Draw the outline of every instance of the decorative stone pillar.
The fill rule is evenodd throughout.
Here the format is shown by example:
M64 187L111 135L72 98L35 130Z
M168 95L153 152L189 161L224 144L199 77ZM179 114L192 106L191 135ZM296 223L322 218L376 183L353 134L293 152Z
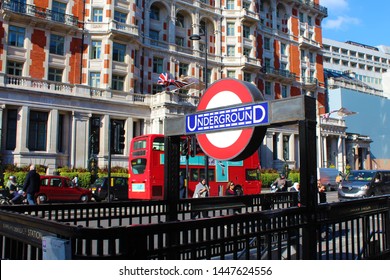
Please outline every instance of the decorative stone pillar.
M72 130L71 153L71 159L70 163L72 168L87 168L88 157L88 153L89 127L90 119L91 115L86 113L78 112L73 111L72 116Z

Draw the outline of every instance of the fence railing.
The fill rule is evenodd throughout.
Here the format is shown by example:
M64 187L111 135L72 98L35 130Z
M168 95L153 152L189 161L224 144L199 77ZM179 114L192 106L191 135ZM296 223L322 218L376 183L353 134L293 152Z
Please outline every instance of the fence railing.
M212 218L192 220L187 218L195 202L204 199L191 199L180 201L178 205L179 221L167 221L165 214L167 207L163 201L114 203L106 204L78 204L0 207L1 258L6 259L42 259L42 236L50 235L71 241L72 259L302 259L305 255L303 251L305 239L301 235L309 227L314 229L317 246L309 250L315 250L317 259L371 259L390 258L390 196L377 197L353 201L319 205L314 212L308 213L306 206L294 207L292 202L279 204L276 194L266 194L261 196L241 197L234 203L223 198L204 198L222 206L208 207ZM228 214L223 208L230 205L235 208L241 203L241 214ZM279 196L287 201L288 197Z

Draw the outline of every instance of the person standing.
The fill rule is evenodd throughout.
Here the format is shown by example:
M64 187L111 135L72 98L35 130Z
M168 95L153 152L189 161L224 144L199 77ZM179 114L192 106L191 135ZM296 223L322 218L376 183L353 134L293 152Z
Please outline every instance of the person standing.
M325 203L327 202L326 193L326 187L323 185L322 184L320 180L318 180L317 183L319 198L319 203Z
M228 196L236 196L237 194L235 188L235 184L231 181L230 180L227 184L227 186L225 191L225 195Z
M206 179L203 178L196 186L195 189L193 196L193 198L198 198L207 197L209 194L209 186L206 185ZM199 211L196 211L191 214L191 218L194 219L199 215ZM209 218L207 209L206 211L202 211L202 216L205 218Z
M78 174L76 174L72 180L73 186L78 187L79 186L78 181Z
M179 184L180 198L186 198L187 194L186 196L186 186L185 181L186 183L185 176L185 175L183 171L181 171L180 174L179 180Z
M225 193L226 196L238 196L239 194L237 193L236 186L233 181L229 181L226 188ZM241 210L239 208L235 208L233 209L227 209L227 213L229 214L240 213Z
M36 168L33 164L30 166L30 170L27 175L24 182L23 188L23 192L27 194L27 200L29 205L35 205L35 194L39 192L40 188L40 175L36 172Z

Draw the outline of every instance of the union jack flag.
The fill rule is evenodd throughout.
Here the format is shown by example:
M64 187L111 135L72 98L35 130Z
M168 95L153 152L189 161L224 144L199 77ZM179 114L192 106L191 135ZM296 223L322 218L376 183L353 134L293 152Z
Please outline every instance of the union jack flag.
M161 73L157 82L157 84L162 85L166 87L168 87L172 85L178 87L176 88L181 88L187 85L188 85L188 83L176 80L170 78L168 73Z

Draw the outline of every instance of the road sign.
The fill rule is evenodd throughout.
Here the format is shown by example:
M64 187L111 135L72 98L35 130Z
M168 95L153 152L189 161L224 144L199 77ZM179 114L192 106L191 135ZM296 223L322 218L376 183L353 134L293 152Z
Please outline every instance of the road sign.
M222 160L241 160L253 154L259 146L265 134L269 120L268 115L268 103L264 101L262 94L254 84L235 79L228 78L222 79L212 84L205 92L200 101L195 114L186 116L186 133L192 133L196 135L199 144L203 151L209 156L215 159Z

